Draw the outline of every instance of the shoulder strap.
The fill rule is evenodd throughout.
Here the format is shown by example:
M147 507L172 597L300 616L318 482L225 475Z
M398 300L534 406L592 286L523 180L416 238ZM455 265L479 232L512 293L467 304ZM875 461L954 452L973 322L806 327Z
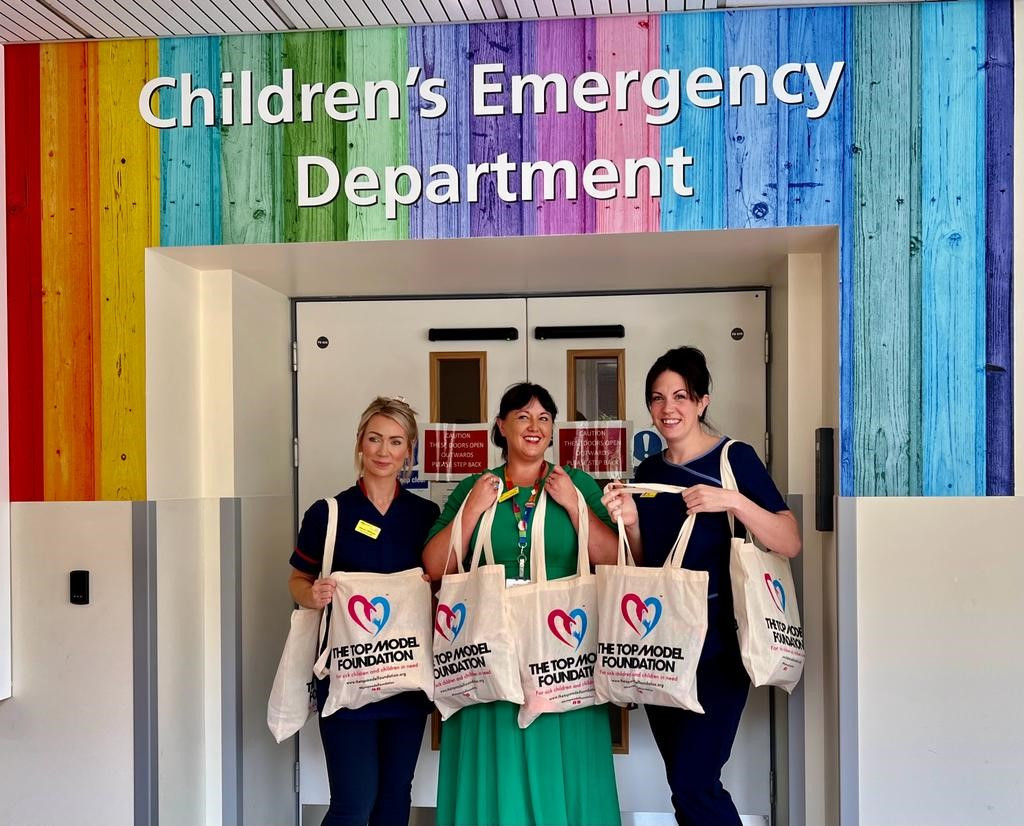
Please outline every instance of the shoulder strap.
M338 523L338 505L336 497L329 497L324 500L328 510L328 520L322 559L321 578L325 578L329 576L332 570Z
M723 446L720 461L720 470L722 489L738 491L739 490L737 481L728 458L728 452L731 445L736 443L736 440L729 439ZM730 531L730 537L735 536L735 520L732 514L728 512L728 519ZM749 540L749 535L744 525L744 538Z

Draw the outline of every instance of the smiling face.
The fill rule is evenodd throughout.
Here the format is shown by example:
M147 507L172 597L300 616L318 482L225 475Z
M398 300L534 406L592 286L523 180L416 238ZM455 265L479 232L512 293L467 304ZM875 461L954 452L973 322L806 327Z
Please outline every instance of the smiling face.
M411 456L411 445L403 426L390 417L377 413L368 421L360 441L360 450L362 454L363 475L367 476L396 478L403 466Z
M709 396L696 397L692 394L684 377L675 371L666 370L657 377L652 385L649 403L649 407L655 426L669 444L684 442L693 436L701 434L700 419L710 400Z
M509 411L505 418L497 420L499 430L508 442L508 459L520 461L533 461L542 458L550 443L553 426L553 416L536 398L532 398L525 407Z

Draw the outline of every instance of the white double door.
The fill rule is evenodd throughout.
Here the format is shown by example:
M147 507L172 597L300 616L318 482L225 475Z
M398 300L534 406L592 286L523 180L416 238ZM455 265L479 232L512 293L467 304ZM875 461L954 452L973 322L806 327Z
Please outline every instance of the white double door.
M352 457L355 432L362 409L377 395L403 396L427 422L431 408L431 354L454 352L486 353L486 418L493 419L502 393L512 383L527 380L546 386L559 407L559 420L573 417L567 414L569 352L622 350L624 412L638 433L652 425L643 396L647 369L666 349L686 343L700 348L707 356L713 379L709 419L719 431L752 444L764 456L767 398L765 354L766 296L762 291L720 292L552 297L343 301L302 301L296 307L298 471L299 515L316 499L340 491L355 481ZM770 809L770 716L767 690L751 691L731 760L723 778L742 814L768 816ZM663 767L642 710L630 714L629 753L615 758L621 809L628 812L671 812ZM300 736L300 803L325 805L329 797L320 740L312 723ZM438 755L430 750L429 730L418 763L413 792L413 806L434 806ZM430 329L515 328L518 336L512 340L430 341ZM556 337L572 326L622 326L623 337L536 338L537 327L556 327ZM501 462L497 451L492 448L491 467Z

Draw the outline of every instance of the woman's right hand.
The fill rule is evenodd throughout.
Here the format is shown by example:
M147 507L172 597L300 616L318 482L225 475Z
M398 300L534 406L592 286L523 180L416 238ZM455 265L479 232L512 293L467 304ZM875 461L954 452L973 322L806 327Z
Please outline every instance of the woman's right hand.
M617 480L610 483L601 500L613 520L621 519L626 528L636 525L638 521L638 514L635 502L631 494L622 492L623 482Z
M329 577L327 578L317 578L312 584L310 594L313 603L313 607L318 609L326 607L331 601L336 588L336 581Z
M500 478L489 472L485 472L475 482L466 498L466 511L474 526L479 517L492 506L497 499L500 482Z

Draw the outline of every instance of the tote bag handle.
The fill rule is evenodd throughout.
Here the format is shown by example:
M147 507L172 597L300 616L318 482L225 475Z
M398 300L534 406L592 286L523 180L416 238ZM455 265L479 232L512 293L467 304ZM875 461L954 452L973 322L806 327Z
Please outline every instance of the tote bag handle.
M695 522L696 514L690 514L685 519L670 552L665 561L663 567L681 567ZM617 488L618 492L629 493L658 493L680 494L686 491L688 487L671 485L660 483L632 483ZM629 547L621 517L617 519L619 535L618 565L633 564L632 553L625 553ZM611 484L605 490L611 490Z
M544 530L547 502L547 491L542 489L536 505L536 511L533 516L531 530L531 578L533 582L542 583L547 581ZM577 575L590 572L589 548L589 508L581 491L573 485L577 499L579 529L577 533L578 555Z
M326 578L330 576L333 565L333 558L336 541L338 522L338 504L336 498L328 497L324 499L328 509L328 520L321 569L321 578ZM321 608L321 615L316 652L319 657L326 636L328 619L328 611Z
M728 440L723 446L720 461L720 466L721 484L723 489L737 491L739 490L735 475L732 469L728 456L729 447L736 442L733 440ZM728 512L728 517L730 532L730 537L735 536L735 520L732 514ZM744 533L743 540L750 541L749 533L744 524Z
M470 559L470 571L474 570L480 565L481 556L485 557L488 564L494 564L493 548L491 538L491 529L499 500L505 487L499 478L496 498L494 502L480 517L475 544ZM445 565L446 571L454 553L456 560L458 573L465 573L463 555L459 550L463 528L463 517L468 493L451 523L452 527L449 543L449 550Z

